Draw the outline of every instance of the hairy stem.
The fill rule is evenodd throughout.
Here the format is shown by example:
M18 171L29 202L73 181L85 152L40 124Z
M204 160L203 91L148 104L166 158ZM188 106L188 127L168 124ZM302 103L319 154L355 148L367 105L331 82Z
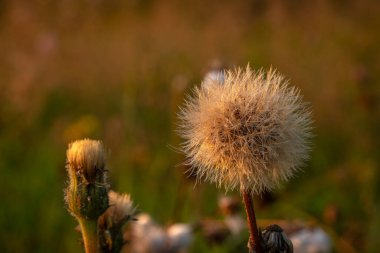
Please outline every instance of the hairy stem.
M244 191L242 192L247 218L250 235L249 244L248 242L250 252L259 253L264 253L264 250L263 250L259 233L257 226L256 220L253 203L252 197L250 192L248 191Z
M98 239L97 224L97 220L88 220L81 218L78 219L80 226L82 235L84 243L85 251L87 253L98 253L100 252L99 248Z

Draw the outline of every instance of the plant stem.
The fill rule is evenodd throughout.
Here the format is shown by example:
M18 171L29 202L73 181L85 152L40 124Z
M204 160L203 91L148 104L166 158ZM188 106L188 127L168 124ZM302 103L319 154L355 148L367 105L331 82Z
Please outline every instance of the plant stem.
M242 194L246 212L249 230L250 231L249 248L250 252L260 253L264 253L264 251L262 247L261 241L257 226L256 220L253 203L252 197L250 192L248 191L243 191Z
M99 253L98 237L97 226L97 220L87 220L82 218L78 218L84 243L85 251L87 253Z

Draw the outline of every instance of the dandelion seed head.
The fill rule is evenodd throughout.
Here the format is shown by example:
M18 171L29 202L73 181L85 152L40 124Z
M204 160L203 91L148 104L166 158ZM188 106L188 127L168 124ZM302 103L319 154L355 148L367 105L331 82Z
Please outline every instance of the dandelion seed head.
M219 186L224 186L227 190L238 188L258 194L274 188L282 182L286 181L294 175L308 158L311 123L311 114L307 106L302 100L298 89L289 86L287 81L274 70L254 72L249 66L244 70L239 69L224 72L224 81L222 86L218 80L207 79L207 85L202 85L194 90L194 94L187 99L179 115L180 121L179 131L184 140L181 147L198 178L215 183Z

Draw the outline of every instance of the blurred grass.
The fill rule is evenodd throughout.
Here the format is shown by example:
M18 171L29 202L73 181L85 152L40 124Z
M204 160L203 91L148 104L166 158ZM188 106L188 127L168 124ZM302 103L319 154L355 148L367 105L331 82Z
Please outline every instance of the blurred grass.
M180 164L183 158L169 147L177 147L180 140L175 133L176 114L184 96L202 77L212 61L217 60L229 66L245 66L248 61L255 68L274 66L300 88L306 100L310 102L314 112L315 126L314 148L311 161L302 173L276 193L276 204L259 210L259 218L296 218L313 219L333 233L337 252L346 252L338 242L343 240L359 252L378 252L379 245L380 211L380 148L378 131L380 124L379 48L380 44L380 4L376 1L274 1L266 3L261 1L126 1L109 0L87 1L0 1L0 98L2 102L0 109L0 252L81 252L78 236L72 229L77 225L64 208L63 193L66 177L64 168L67 143L80 137L101 138L110 150L110 179L115 190L129 192L141 210L149 212L161 223L176 221L194 221L201 217L215 215L216 201L219 191L212 185L196 185L184 176ZM218 247L211 249L198 237L192 252L228 252L228 248ZM336 218L328 220L326 212L332 209L336 211Z

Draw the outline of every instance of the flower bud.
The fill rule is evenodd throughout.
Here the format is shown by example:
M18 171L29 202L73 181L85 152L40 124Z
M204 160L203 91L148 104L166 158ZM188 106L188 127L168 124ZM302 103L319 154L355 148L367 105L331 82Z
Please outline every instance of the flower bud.
M134 220L134 215L135 209L133 206L133 202L128 194L120 194L110 190L108 194L109 198L109 207L105 213L101 215L98 221L99 225L100 244L102 249L104 253L113 252L120 252L125 243L124 236L124 227L129 221Z
M293 253L293 246L292 242L288 238L280 226L273 224L274 225L269 225L266 229L262 231L262 239L265 246L264 247L265 252L270 253Z
M69 177L68 186L65 191L65 200L69 210L72 214L74 216L78 218L95 219L105 212L108 207L108 184L106 180L106 156L104 148L100 141L85 139L70 143L67 152L67 164L66 166Z

